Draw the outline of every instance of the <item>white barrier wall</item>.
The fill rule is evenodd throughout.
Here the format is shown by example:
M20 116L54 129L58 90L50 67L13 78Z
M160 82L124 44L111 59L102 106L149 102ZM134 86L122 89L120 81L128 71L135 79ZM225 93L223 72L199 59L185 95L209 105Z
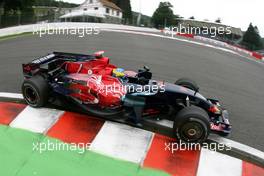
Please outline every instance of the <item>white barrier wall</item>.
M78 23L66 22L64 23L46 23L40 24L24 25L13 27L6 28L0 29L0 37L5 36L11 35L24 33L27 32L32 32L37 29L45 29L50 28L48 29L65 28L69 29L80 28L100 28L101 30L105 29L109 29L128 30L136 31L151 32L161 32L158 30L153 28L137 27L124 25L120 25L103 23Z

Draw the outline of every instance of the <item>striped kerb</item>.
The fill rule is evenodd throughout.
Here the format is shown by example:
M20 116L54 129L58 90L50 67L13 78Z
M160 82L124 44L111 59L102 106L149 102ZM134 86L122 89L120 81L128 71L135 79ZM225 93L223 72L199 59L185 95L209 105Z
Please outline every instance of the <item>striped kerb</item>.
M166 147L169 147L168 145L170 144L170 149L172 148L171 146L175 143L175 139L170 138L163 136L155 134L151 145L143 165L144 167L148 167L166 171L167 172L173 175L178 176L184 175L185 176L195 176L198 167L200 151L193 151L189 150L179 151L181 150L175 151L170 150Z
M68 143L72 143L79 144L77 143L87 144L92 142L104 123L104 121L99 119L93 118L88 116L70 112L65 112L60 118L56 124L48 131L47 135L51 137L56 138Z
M243 171L242 176L264 176L264 168L259 167L250 163L243 161L242 168Z
M137 163L141 163L145 157L149 147L152 137L153 133L147 131L124 125L117 123L109 122L105 122L102 128L94 140L91 146L91 150L104 154L108 156L113 156L116 158Z
M27 106L16 118L10 125L11 127L23 129L28 130L32 132L41 133L45 133L58 119L63 113L63 111L55 110L56 109L38 108L40 109L29 107L31 106Z
M201 150L171 150L176 141L174 139L123 124L105 121L97 118L70 112L66 112L53 109L41 108L37 109L21 104L0 102L0 162L1 164L0 175L17 176L37 175L41 176L52 175L63 175L67 176L76 175L91 175L100 176L105 174L118 176L131 175L136 176L159 175L167 175L166 173L175 176L260 176L264 176L264 169L250 163L216 152L202 148ZM80 153L65 151L47 151L42 154L32 150L32 143L41 142L47 143L50 139L55 142L57 140L72 144L87 143L91 144L91 151L87 151L80 155Z
M202 149L200 158L199 165L198 169L197 176L205 176L209 175L220 176L241 176L242 172L242 161L239 159L234 158L220 153L211 151L206 149Z
M0 124L7 125L9 125L16 117L26 106L27 105L22 104L12 103L4 102L0 102Z

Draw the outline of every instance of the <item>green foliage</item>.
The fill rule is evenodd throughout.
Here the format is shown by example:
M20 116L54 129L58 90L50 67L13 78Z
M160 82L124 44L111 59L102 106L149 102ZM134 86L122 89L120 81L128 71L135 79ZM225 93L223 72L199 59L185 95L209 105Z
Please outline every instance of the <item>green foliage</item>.
M114 3L123 10L123 18L125 21L125 23L127 23L131 24L132 22L132 10L130 0L112 0L113 4Z
M159 6L154 13L152 17L152 21L155 27L158 28L163 27L170 26L175 24L175 15L173 14L173 10L171 8L173 7L170 2L160 2Z
M28 13L32 11L32 6L46 6L61 7L65 7L67 8L79 6L77 4L67 3L65 2L61 2L53 0L0 0L0 6L2 6L7 14L10 11L18 11L28 12Z
M250 23L249 27L248 28L243 37L243 39L241 43L244 46L248 49L251 50L255 50L262 49L263 47L263 43L257 29L257 27L252 27L254 26Z
M69 8L76 7L79 5L77 4L69 3L61 1L49 0L33 0L35 1L34 5L37 6L47 6L58 7Z
M11 10L18 11L16 10L23 11L30 11L32 8L32 6L34 2L34 0L11 0L13 1L9 0L1 0L0 3L0 5L4 8L5 12L7 12Z

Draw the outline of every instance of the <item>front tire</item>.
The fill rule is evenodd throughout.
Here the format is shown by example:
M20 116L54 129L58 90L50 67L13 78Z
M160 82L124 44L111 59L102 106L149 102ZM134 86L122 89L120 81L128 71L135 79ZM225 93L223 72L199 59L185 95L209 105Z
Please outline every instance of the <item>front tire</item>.
M176 136L178 140L189 143L201 143L206 141L204 140L207 140L210 130L209 116L208 116L207 112L200 108L196 106L189 106L191 107L186 107L180 111L178 113L175 118L173 128L174 135Z
M182 78L178 80L174 83L177 85L185 87L194 91L197 92L199 91L199 87L197 83L194 81L188 78Z
M35 108L42 107L46 105L48 101L49 97L49 87L47 81L42 77L38 75L28 79L24 80L23 84L22 85L22 93L24 98L28 105L29 105Z

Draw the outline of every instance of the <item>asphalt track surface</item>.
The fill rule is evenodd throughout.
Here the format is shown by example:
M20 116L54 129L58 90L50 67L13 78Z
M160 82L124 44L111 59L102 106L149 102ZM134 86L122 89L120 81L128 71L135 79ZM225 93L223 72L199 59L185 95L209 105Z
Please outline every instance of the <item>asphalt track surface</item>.
M184 42L148 36L110 32L102 32L101 34L90 36L83 38L72 36L59 35L45 36L41 38L37 36L26 36L8 40L0 41L0 92L10 92L19 93L22 81L23 81L21 64L28 62L37 57L45 55L50 52L56 51L82 53L92 53L98 50L106 50L106 55L110 57L112 63L129 70L136 70L144 65L148 65L154 74L154 78L171 82L175 82L178 78L187 77L194 79L200 86L200 92L204 95L211 98L218 98L222 103L230 112L230 120L233 125L233 130L229 138L264 151L264 113L263 109L264 101L264 65L239 56L210 48Z

